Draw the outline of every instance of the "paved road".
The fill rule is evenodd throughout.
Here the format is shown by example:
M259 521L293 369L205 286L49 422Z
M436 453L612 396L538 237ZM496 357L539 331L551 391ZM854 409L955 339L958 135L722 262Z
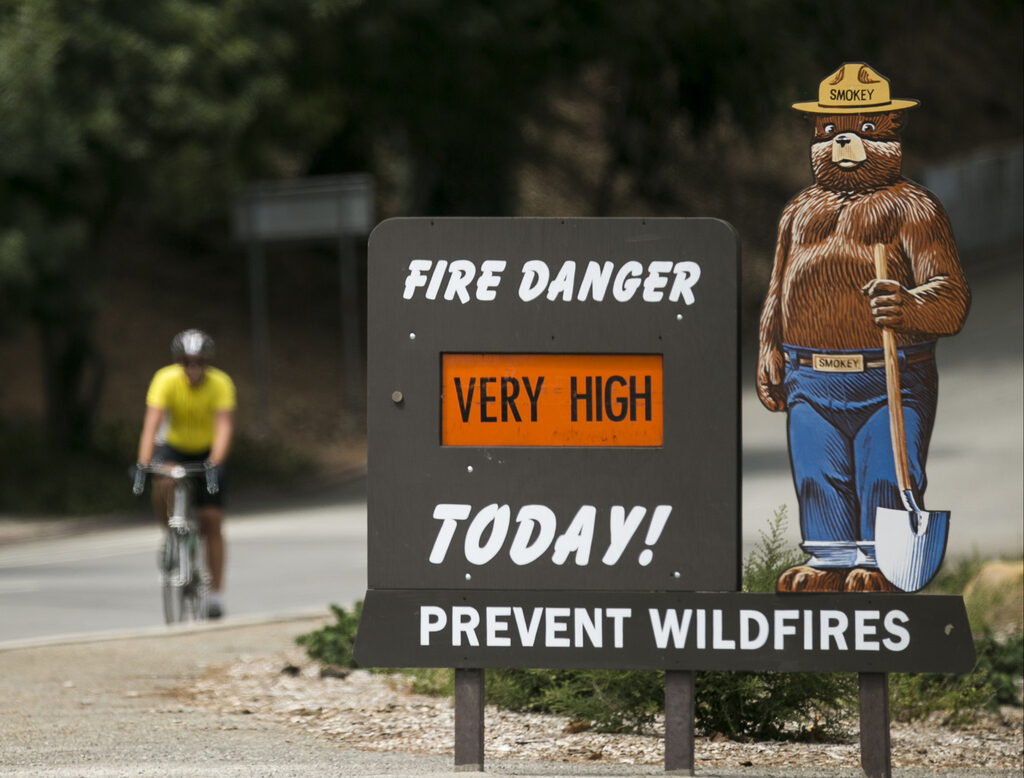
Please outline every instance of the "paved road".
M0 546L0 643L99 630L158 627L163 623L155 556L162 530L146 520L143 525L92 532L86 535ZM349 604L362 597L366 589L365 504L359 497L359 484L352 484L326 504L259 511L241 511L230 518L226 530L229 547L226 605L229 618L325 609L328 603Z

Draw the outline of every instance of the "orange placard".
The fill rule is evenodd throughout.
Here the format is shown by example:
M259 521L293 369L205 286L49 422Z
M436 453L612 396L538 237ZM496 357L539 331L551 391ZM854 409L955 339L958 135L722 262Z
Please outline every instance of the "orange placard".
M602 446L655 447L663 445L662 356L645 354L497 354L444 353L442 357L441 418L441 444L447 446Z

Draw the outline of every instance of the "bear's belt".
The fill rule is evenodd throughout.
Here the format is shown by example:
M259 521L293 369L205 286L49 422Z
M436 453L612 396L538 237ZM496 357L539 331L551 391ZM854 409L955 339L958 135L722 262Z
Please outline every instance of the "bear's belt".
M878 358L877 354L845 353L812 353L808 355L798 355L795 360L798 366L810 367L819 372L828 372L847 373L862 372L867 369L875 369L884 368L885 364L884 359ZM908 365L924 362L933 359L934 354L932 349L917 351L903 355L902 362Z

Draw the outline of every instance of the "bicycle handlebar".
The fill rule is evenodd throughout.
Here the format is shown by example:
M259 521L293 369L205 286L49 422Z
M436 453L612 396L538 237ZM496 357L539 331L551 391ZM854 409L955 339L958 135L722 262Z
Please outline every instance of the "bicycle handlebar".
M216 494L219 490L219 484L217 468L206 463L186 463L172 464L156 463L158 464L140 465L136 466L132 490L135 495L141 495L144 489L146 474L158 475L176 480L203 474L205 475L206 489L209 494Z

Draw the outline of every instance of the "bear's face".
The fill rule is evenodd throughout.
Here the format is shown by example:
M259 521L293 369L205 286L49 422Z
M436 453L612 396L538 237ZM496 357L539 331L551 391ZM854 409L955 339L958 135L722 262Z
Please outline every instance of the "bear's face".
M830 190L846 192L864 192L894 183L901 174L902 150L898 134L904 120L904 111L875 114L821 115L814 118L814 135L811 147L812 169L816 183Z

